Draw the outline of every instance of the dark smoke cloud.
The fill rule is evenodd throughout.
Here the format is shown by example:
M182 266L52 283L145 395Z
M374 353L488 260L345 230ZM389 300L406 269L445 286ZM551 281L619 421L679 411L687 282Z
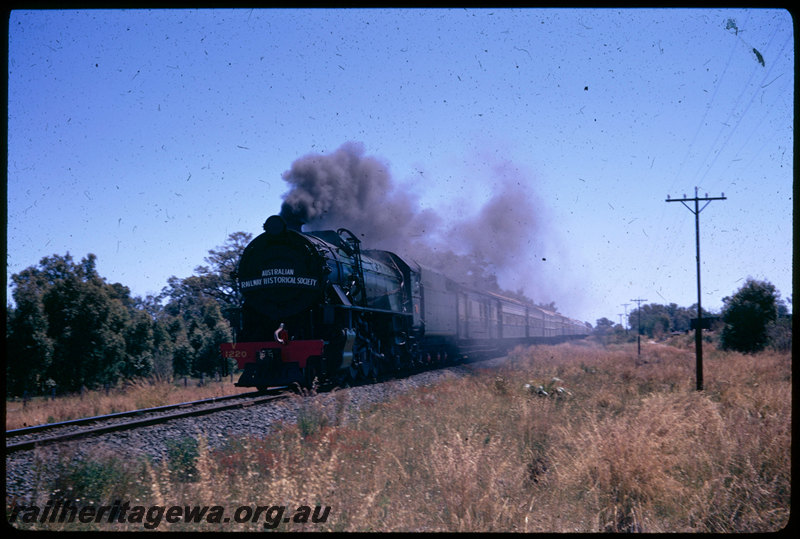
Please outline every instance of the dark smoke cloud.
M530 283L538 281L531 259L542 246L541 212L527 186L531 182L509 163L498 164L493 170L490 199L474 215L445 218L434 210L419 208L417 196L396 187L385 163L376 158L364 155L364 145L348 142L329 155L311 154L298 159L282 177L290 186L281 208L281 216L294 226L305 225L304 230L348 228L362 240L364 248L386 249L440 271L456 280L477 288L502 292L498 284L498 274L513 296L525 291L536 299L539 293Z
M283 174L283 179L292 187L285 196L280 215L289 223L295 225L304 224L306 230L348 228L361 238L366 248L398 249L406 245L408 236L418 236L439 225L439 219L432 210L419 211L417 198L411 194L395 188L386 164L376 158L364 155L363 145L349 141L330 155L310 154L293 162L291 169Z

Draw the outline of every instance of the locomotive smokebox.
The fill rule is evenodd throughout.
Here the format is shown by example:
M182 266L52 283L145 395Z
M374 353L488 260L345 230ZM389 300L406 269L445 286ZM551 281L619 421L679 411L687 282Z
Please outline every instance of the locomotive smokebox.
M324 261L306 236L289 228L282 217L275 215L267 219L264 225L264 233L255 238L244 250L238 268L238 286L244 297L244 308L252 309L273 320L281 320L307 309L312 305L320 301L324 284Z

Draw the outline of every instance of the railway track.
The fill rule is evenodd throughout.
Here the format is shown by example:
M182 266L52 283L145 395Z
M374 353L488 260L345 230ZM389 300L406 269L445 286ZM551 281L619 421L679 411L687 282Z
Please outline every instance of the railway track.
M100 434L115 432L163 423L175 419L201 416L221 411L245 407L285 398L286 394L267 394L253 392L243 394L212 398L157 407L116 413L28 427L6 431L6 453L34 448L38 446Z
M6 450L7 454L55 443L103 434L124 431L164 423L176 419L202 416L226 410L230 410L287 398L285 393L275 393L282 388L275 388L271 393L253 392L129 411L33 426L6 431ZM483 355L477 353L469 363L482 361L478 357Z

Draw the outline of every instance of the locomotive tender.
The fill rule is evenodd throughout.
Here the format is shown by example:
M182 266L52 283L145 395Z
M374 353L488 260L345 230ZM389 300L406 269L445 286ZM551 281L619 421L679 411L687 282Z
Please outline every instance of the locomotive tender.
M281 216L273 215L263 224L264 231L243 250L235 279L243 298L235 342L221 344L222 357L235 359L243 373L236 386L264 388L298 383L310 388L314 380L354 381L427 364L454 361L484 353L501 352L519 344L552 343L586 336L589 330L583 323L517 300L467 288L439 273L409 262L386 250L361 250L360 240L348 229L302 232L290 228Z

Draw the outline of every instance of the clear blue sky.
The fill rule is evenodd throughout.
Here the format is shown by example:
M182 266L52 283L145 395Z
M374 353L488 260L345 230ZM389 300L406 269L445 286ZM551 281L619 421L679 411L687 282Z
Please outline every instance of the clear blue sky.
M7 277L39 262L42 257L69 252L77 260L94 252L101 276L129 287L134 295L158 294L170 276L186 277L235 230L258 234L266 217L278 212L289 187L281 175L307 154L329 155L348 142L362 143L364 154L385 162L396 190L411 195L417 211L434 210L445 223L479 213L497 185L513 180L534 203L537 224L523 239L519 263L499 270L500 285L523 289L537 301L554 301L564 314L593 323L602 316L615 321L632 298L688 306L696 302L694 215L679 203L665 203L666 196L724 193L728 200L713 202L701 213L702 306L715 310L750 277L772 281L784 298L792 294L794 35L790 13L773 9L273 10L86 11L12 11L9 16Z

